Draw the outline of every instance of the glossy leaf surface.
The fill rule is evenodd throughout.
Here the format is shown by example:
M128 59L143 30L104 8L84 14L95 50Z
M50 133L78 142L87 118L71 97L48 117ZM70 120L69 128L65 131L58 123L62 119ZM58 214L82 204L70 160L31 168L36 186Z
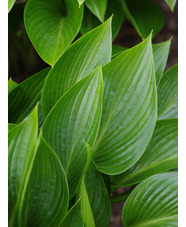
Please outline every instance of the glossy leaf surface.
M133 25L138 33L143 39L147 37L151 32L153 29L153 37L160 31L164 24L164 19L163 14L161 10L158 5L153 1L155 0L140 0L142 1L131 0L125 1L127 0L121 2L123 2L123 7L126 15L129 20Z
M99 171L108 174L118 174L130 168L141 156L145 150L150 140L155 126L157 115L157 106L156 87L151 40L150 35L145 41L134 47L123 52L124 53L115 58L103 68L104 88L103 107L102 118L98 138L95 145L93 157Z
M10 78L8 81L8 94L18 86L19 85Z
M88 198L92 212L94 218L95 226L98 227L108 227L109 225L110 220L111 216L111 210L110 199L103 179L100 173L96 170L95 165L91 162L84 179L85 186L87 193ZM87 207L83 208L86 209L86 208Z
M160 82L158 88L158 119L177 118L178 116L178 65L176 64L165 73Z
M44 116L46 116L50 110L59 99L67 90L84 77L92 70L97 66L108 63L111 58L112 47L111 30L111 18L104 23L79 39L66 51L54 66L48 75L43 89L41 101Z
M24 20L27 33L30 39L36 50L42 59L47 63L53 66L57 60L65 49L73 40L77 34L80 28L83 15L83 6L79 7L77 0L63 0L65 1L57 0L29 0L25 8L24 16Z
M174 8L176 4L177 0L165 0L166 2L169 6L172 12L174 11Z
M10 123L18 123L22 121L26 116L28 116L35 106L40 99L41 93L42 88L47 74L48 74L50 68L47 68L32 76L24 81L20 84L13 90L9 93L8 100L8 119Z
M104 21L105 14L107 6L107 0L86 0L85 3L86 5L93 14L102 22Z
M85 141L92 146L93 146L98 130L100 122L102 105L103 86L102 81L102 74L101 67L98 67L87 76L80 81L71 88L57 103L47 117L43 125L43 135L46 140L49 144L54 150L57 154L61 161L66 172L69 185L70 195L70 199L76 193L78 186L87 162L87 148L83 141Z
M142 156L137 163L128 170L122 174L115 176L114 175L111 183L113 188L117 188L120 187L134 184L138 183L155 174L163 172L178 167L178 119L167 119L165 120L161 120L157 122L152 138L146 150Z
M154 63L155 67L156 81L157 87L159 83L163 75L163 74L167 61L170 49L171 39L170 40L158 44L154 44L153 47Z
M164 173L155 175L147 179L135 188L130 195L127 200L124 206L122 214L122 218L124 227L129 227L127 226L136 227L145 227L149 226L156 227L162 227L166 226L173 227L178 226L177 220L178 218L178 178L176 172L170 172L168 173Z

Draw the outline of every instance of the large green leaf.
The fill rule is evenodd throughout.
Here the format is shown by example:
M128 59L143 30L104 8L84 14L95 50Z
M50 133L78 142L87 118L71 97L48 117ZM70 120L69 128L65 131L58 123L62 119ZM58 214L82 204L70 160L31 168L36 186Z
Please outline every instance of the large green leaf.
M124 53L115 58L103 68L104 87L103 106L103 110L101 123L97 141L96 142L93 155L95 161L98 169L102 172L108 174L118 174L128 169L141 157L149 142L155 126L157 115L157 105L156 86L151 39L150 35L145 41L134 47L123 52Z
M161 30L164 24L164 17L162 12L160 8L154 1L154 0L128 0L123 0L122 2L125 13L130 22L132 23L138 33L143 39L147 37L152 30L153 30L153 37Z
M78 2L75 0L29 0L25 8L24 19L26 30L30 39L36 50L42 59L50 65L54 65L56 61L60 56L65 49L73 40L77 34L80 28L83 15L83 5L79 9Z
M118 33L122 25L122 24L124 17L124 12L123 12L121 0L108 0L106 13L105 16L106 19L112 16L113 14L112 29L112 39L114 39ZM100 25L100 22L85 6L84 13L81 29L81 33L84 34L88 32L97 26Z
M165 120L161 120L157 122L152 138L145 152L136 164L131 168L122 174L113 177L111 184L113 189L123 186L131 185L138 183L155 174L163 172L177 167L178 165L178 119L167 119Z
M10 78L8 81L8 94L18 86L19 85Z
M69 192L68 191L68 186L64 170L57 156L53 150L49 146L44 139L40 136L38 143L37 151L29 178L24 200L22 212L22 220L23 226L38 226L42 227L49 226L58 226L63 220L67 213L68 205Z
M178 178L176 172L170 172L168 173L164 173L155 175L149 178L136 187L130 195L127 200L124 206L122 213L122 218L124 227L166 227L164 226L173 227L178 226L177 219L178 221Z
M28 116L35 106L38 101L40 100L41 92L46 76L48 73L50 68L46 68L40 72L30 77L17 86L17 87L10 92L8 96L8 119L10 123L18 123L22 121L26 116Z
M165 0L166 2L169 6L172 12L174 11L174 8L176 4L177 0Z
M46 116L50 110L59 99L67 90L84 77L92 70L97 66L101 64L105 64L109 62L111 58L112 47L111 30L111 23L112 17L104 23L79 39L66 51L54 66L48 75L44 86L41 99L42 103L42 108L44 116Z
M76 201L78 202L69 210L68 214L65 218L60 227L85 227L83 221L79 208L80 201Z
M86 0L85 3L86 5L93 14L102 22L104 21L105 14L107 6L107 0Z
M12 8L16 0L8 0L8 11L9 13Z
M171 41L171 39L168 40L168 41L153 45L154 62L155 68L156 79L157 87L159 83L163 74L167 61L170 49Z
M35 108L31 114L21 123L10 130L8 136L8 187L9 221L9 226L18 226L18 218L20 218L21 207L23 202L26 181L27 181L30 166L33 161L34 157L34 152L37 140L38 129L37 120L37 108Z
M97 171L93 162L91 162L84 179L84 182L88 198L92 212L94 218L95 226L98 227L108 227L109 225L110 220L111 216L111 210L110 199L103 179L99 171ZM83 208L86 209L86 207Z
M178 65L176 64L165 73L162 78L159 84L158 89L158 119L177 118L178 116Z
M98 67L87 76L80 81L71 88L57 103L51 111L47 117L43 125L43 135L46 140L58 155L62 163L66 173L69 185L70 195L71 199L76 192L85 167L87 162L87 150L86 146L83 141L86 141L92 147L96 138L100 122L102 106L103 85L102 78L102 74L101 67Z

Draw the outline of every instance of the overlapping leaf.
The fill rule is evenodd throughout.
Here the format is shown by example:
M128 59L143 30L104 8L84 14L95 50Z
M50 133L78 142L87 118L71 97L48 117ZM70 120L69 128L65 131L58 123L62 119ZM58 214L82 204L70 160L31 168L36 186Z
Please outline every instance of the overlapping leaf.
M158 119L177 118L178 116L178 65L176 64L164 74L159 84L158 89Z
M174 8L176 4L177 0L165 0L166 2L169 6L173 13L174 9Z
M8 94L18 86L19 85L10 78L8 81Z
M124 18L124 14L121 1L119 0L108 0L106 13L105 16L106 19L113 15L112 28L112 39L114 39L118 33L122 25L122 23ZM97 26L100 25L100 22L85 6L84 13L81 29L81 33L84 34L88 32Z
M138 33L143 39L147 37L152 30L153 30L153 36L160 31L164 24L164 19L163 14L161 10L158 5L153 1L155 0L142 0L138 1L134 0L127 0L129 1L124 0L123 2L122 0L124 10L126 15L129 20L133 25Z
M102 172L108 174L118 174L130 168L141 156L145 150L150 140L155 126L157 115L157 106L156 87L151 40L151 35L146 40L115 58L103 68L104 86L104 93L102 118L98 136L94 149L93 156L98 169Z
M101 67L98 67L87 76L80 81L71 88L57 103L51 111L47 117L43 125L43 135L46 140L58 155L62 163L66 173L69 185L70 195L71 199L75 193L77 189L85 167L87 162L87 149L83 141L86 141L92 147L96 138L100 121L101 116L103 88L102 79L102 74Z
M8 11L9 13L12 8L16 0L8 0Z
M10 123L8 123L8 131L9 131L16 126L16 124Z
M122 174L113 177L111 184L113 189L115 189L119 187L124 186L130 185L138 183L155 174L163 172L177 167L178 165L178 123L177 119L168 119L164 120L157 121L157 122L152 138L145 152L136 164L131 168Z
M8 119L10 123L18 123L22 121L26 116L28 116L35 106L38 101L40 100L41 92L46 76L48 73L50 68L47 68L32 76L24 81L9 93L8 100Z
M98 65L103 64L103 65L109 62L111 58L112 47L111 30L111 18L104 23L79 39L66 51L54 66L47 77L43 90L42 95L42 108L44 116L46 116L50 110L58 100L68 89L85 76Z
M36 50L43 60L49 64L54 65L56 61L60 56L65 49L73 40L79 31L83 15L83 6L79 7L77 0L63 0L65 1L57 0L29 0L26 6L24 14L24 19L26 30L30 39Z
M168 227L178 226L178 183L177 172L170 172L168 173L164 173L155 175L149 178L143 182L138 186L133 191L128 198L124 206L122 214L122 218L124 227L130 227L128 226L137 227L145 227L150 226L155 227L159 227L170 226Z
M102 22L104 21L105 14L107 6L107 0L101 0L103 1L97 0L86 0L85 3L86 5L93 14Z
M38 131L37 128L37 108L35 108L33 112L22 122L9 131L9 226L45 226L49 224L56 226L60 224L67 212L68 204L68 189L65 174L60 162L55 154L41 137L36 145Z
M157 87L159 83L163 74L167 61L170 49L171 39L168 40L168 41L157 44L154 44L153 47L154 61L155 69L156 79Z
M112 45L112 59L116 57L122 53L123 51L127 50L127 48L122 46L116 45Z

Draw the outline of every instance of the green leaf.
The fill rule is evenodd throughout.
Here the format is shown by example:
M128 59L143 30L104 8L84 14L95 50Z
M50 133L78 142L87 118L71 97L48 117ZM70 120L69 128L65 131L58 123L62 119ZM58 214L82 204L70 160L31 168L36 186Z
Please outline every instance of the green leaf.
M159 83L163 75L163 74L167 61L170 49L171 42L172 38L168 40L168 41L153 45L154 62L155 68L156 79L157 87Z
M80 81L71 88L57 103L53 108L47 117L43 125L43 135L46 140L49 144L54 150L57 154L61 161L66 172L69 185L70 194L70 198L72 198L76 192L81 178L87 163L87 149L83 141L86 141L92 147L96 138L100 122L102 106L103 85L102 78L102 74L101 67L98 67L87 76Z
M27 33L30 39L36 50L42 59L50 65L54 65L57 60L66 48L73 40L77 34L80 28L83 15L83 6L79 7L77 1L73 0L37 0L29 0L25 8L24 16L24 20Z
M107 6L107 0L86 0L85 3L86 5L93 14L102 22L104 21L105 14Z
M8 94L18 86L19 85L10 78L8 81Z
M112 46L111 33L111 23L112 17L104 23L90 32L79 39L66 51L54 66L48 75L44 86L41 99L42 110L45 117L54 105L65 92L76 83L84 77L97 66L108 63L111 59Z
M13 6L16 0L8 0L8 13L9 13Z
M94 220L93 214L92 212L90 203L87 192L84 181L84 177L83 179L80 186L79 190L77 194L77 198L80 198L80 209L83 220L85 227L96 227Z
M122 4L120 0L108 0L106 13L105 16L106 19L112 16L113 14L112 27L112 39L114 39L118 33L122 25L122 24L124 17L124 13L122 8ZM100 25L100 21L85 7L84 11L84 15L81 28L81 33L84 34L88 32L99 25Z
M17 86L13 91L9 93L8 100L8 114L9 122L12 123L18 123L22 121L26 116L28 116L35 106L36 104L40 99L41 92L46 76L48 73L50 68L46 68L40 72L30 77Z
M126 15L129 20L133 25L138 33L143 39L147 37L153 29L153 37L161 30L164 24L164 17L162 12L160 8L154 1L155 0L142 0L138 1L134 0L125 1L122 1L124 10Z
M37 122L37 108L35 108L31 114L22 122L9 131L8 138L8 192L9 222L9 226L16 226L19 224L20 214L22 207L23 200L25 192L25 189L29 175L30 167L33 161L34 157L34 152L37 140L38 127Z
M109 225L110 220L111 216L111 208L110 199L103 179L99 171L97 171L93 162L91 162L84 179L84 182L90 205L94 219L95 225L97 227L108 227ZM86 207L83 208L86 209Z
M48 226L58 226L63 220L67 213L68 207L68 201L69 197L68 186L64 170L57 156L42 137L41 135L38 142L39 143L30 175L28 182L27 189L25 195L23 207L22 212L22 220L23 226L39 226L43 227Z
M157 122L152 138L145 152L136 164L131 168L122 174L117 176L113 176L112 182L111 182L113 189L138 183L155 174L163 172L178 167L178 119L167 119L165 120L161 120Z
M79 5L79 7L86 1L84 0L77 0Z
M85 227L83 221L79 208L79 205L80 201L81 200L77 201L75 205L69 210L68 214L62 223L60 227Z
M126 50L129 48L127 48L122 46L116 45L112 45L112 59L116 57L122 53Z
M8 131L9 131L16 126L16 124L10 123L8 123Z
M169 6L172 12L174 11L174 8L176 4L177 0L165 0L166 2Z
M177 220L178 218L178 206L177 202L178 198L178 178L176 172L170 172L168 173L164 173L155 175L147 179L135 188L130 195L127 200L124 206L122 213L122 219L124 227L150 227L148 226L157 227L161 227L170 226L168 227L178 226Z
M102 118L97 141L93 150L93 157L99 171L108 174L114 175L125 171L137 162L144 152L150 140L155 126L157 115L157 106L156 85L151 40L151 35L145 41L134 47L123 52L124 53L115 58L103 68L104 87L103 106Z
M176 64L171 68L164 74L159 84L158 89L158 119L177 118L178 116L178 65Z

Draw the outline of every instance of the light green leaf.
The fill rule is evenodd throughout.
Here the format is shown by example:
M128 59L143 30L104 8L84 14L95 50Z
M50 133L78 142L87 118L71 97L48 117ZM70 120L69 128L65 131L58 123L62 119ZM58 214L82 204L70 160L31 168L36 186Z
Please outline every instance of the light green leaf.
M124 53L115 58L109 63L103 67L104 89L102 118L98 136L94 149L93 157L99 171L108 174L115 175L123 172L132 166L142 156L150 140L155 126L157 115L157 101L156 86L151 39L150 35L145 41L134 47L123 52Z
M127 200L124 206L122 213L122 219L124 227L163 227L167 226L172 227L178 226L178 182L177 172L170 172L168 173L164 173L155 175L147 179L135 188L130 195Z
M122 53L129 48L117 45L112 45L112 59L116 57Z
M178 119L168 119L166 120L161 120L157 122L152 138L145 152L136 164L131 168L122 174L113 177L111 184L113 189L138 183L155 174L163 172L178 167Z
M63 0L65 1L57 0L29 0L25 8L24 17L24 21L27 33L30 39L36 50L42 59L50 65L54 65L57 60L66 48L73 40L77 34L80 28L83 15L83 5L79 8L77 0Z
M19 85L10 78L8 81L8 94L18 86Z
M84 0L77 0L79 5L79 7L86 1Z
M83 220L85 227L96 227L94 220L93 214L92 212L90 203L87 192L84 181L84 177L81 183L80 188L77 194L77 198L80 198L80 209Z
M177 0L165 0L166 2L169 6L172 12L174 11L174 8L176 4Z
M105 14L107 6L107 0L86 0L85 3L86 5L93 14L102 22L104 21Z
M38 131L37 118L37 108L35 108L31 114L22 122L9 131L8 138L8 189L9 225L11 227L19 225L20 214L22 209L22 205L25 192L25 185L27 184L30 168L33 162L34 156L34 152L36 144Z
M159 84L158 89L158 119L177 118L178 116L178 65L176 64L171 68L164 74Z
M68 186L64 170L57 156L42 137L40 136L36 153L32 169L29 178L24 200L22 212L22 220L23 226L38 226L42 227L51 226L58 226L63 220L67 213L68 207L68 201L69 197Z
M106 13L105 16L106 19L112 16L113 16L112 25L112 39L114 39L118 33L122 25L122 24L124 17L124 13L122 8L122 4L120 0L108 0ZM99 25L100 25L100 21L85 7L84 11L84 15L81 28L81 33L84 34L85 34L91 30Z
M97 66L108 63L111 59L112 46L111 31L111 23L112 17L104 23L79 39L66 51L54 66L48 75L44 86L41 99L42 110L45 117L54 105L65 92L76 83L84 77Z
M171 41L172 38L168 40L168 41L153 45L154 62L155 67L156 81L157 87L159 83L163 75L163 74L167 61L170 49Z
M164 17L162 12L160 8L154 1L155 0L142 0L138 1L134 0L130 0L128 1L124 0L123 2L122 0L124 10L126 15L129 20L133 25L138 33L143 39L147 37L153 29L153 37L161 30L164 24Z
M8 0L8 13L9 13L13 6L16 0Z
M75 205L69 210L68 214L62 223L60 227L85 227L83 221L79 208L79 205L80 201L81 200L77 201Z
M16 124L10 123L8 123L8 131L9 131L16 126Z
M84 182L88 198L92 212L95 224L96 227L108 227L109 225L110 220L111 216L111 208L110 199L103 179L99 171L97 171L93 162L91 162L84 179ZM86 209L86 207L83 208Z
M80 81L71 88L57 103L53 108L47 117L43 125L43 135L46 140L49 144L54 150L57 154L61 161L66 172L69 185L70 194L70 198L72 198L76 192L81 178L87 163L87 149L83 141L86 141L92 147L96 138L100 122L102 106L103 85L102 78L102 74L101 67L98 67L87 76Z
M50 68L46 68L40 72L30 77L17 86L13 91L9 93L8 98L8 119L10 123L18 123L22 121L26 116L28 116L35 106L38 101L40 100L41 92L46 76L48 73Z

